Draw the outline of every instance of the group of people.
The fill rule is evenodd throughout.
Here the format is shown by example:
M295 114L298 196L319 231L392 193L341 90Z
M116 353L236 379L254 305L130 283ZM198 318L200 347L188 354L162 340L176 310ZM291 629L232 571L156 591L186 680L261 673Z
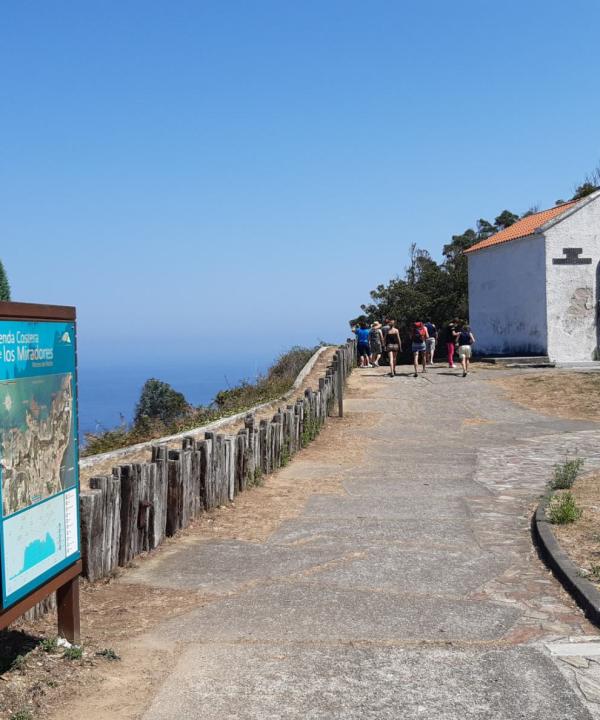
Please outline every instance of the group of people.
M427 372L427 366L433 366L436 349L439 343L446 346L448 365L451 369L455 367L454 360L457 351L463 372L463 377L467 376L472 355L472 347L475 342L475 338L468 324L455 319L445 325L441 331L430 321L425 322L415 321L410 327L410 339L414 370L414 377L418 377L418 369L421 364L423 373ZM402 340L394 319L386 319L384 325L376 321L369 326L366 322L359 323L353 330L357 337L357 353L360 367L378 367L381 356L386 353L389 359L390 377L396 375L396 366L398 354L402 351Z

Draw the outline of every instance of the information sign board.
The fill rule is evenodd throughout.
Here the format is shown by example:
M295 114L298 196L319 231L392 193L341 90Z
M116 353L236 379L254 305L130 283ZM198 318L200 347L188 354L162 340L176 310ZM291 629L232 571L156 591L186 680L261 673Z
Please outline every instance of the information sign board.
M0 319L0 547L2 595L2 608L8 608L80 558L79 513L78 440L75 333L75 322Z

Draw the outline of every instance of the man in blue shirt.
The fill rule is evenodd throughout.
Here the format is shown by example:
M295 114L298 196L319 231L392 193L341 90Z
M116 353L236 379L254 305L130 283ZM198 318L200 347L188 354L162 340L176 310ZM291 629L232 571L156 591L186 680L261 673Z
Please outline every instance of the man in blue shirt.
M357 337L357 351L359 363L359 367L370 367L370 350L369 337L370 331L366 322L360 322L358 327L352 328Z

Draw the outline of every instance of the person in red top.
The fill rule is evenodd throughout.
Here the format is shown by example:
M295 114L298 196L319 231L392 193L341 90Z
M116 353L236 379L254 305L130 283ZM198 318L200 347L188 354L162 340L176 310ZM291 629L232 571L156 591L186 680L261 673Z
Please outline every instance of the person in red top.
M426 341L429 337L427 329L422 322L418 321L413 323L412 332L412 346L414 370L414 377L417 377L418 373L419 355L421 355L422 368L422 372L426 373Z

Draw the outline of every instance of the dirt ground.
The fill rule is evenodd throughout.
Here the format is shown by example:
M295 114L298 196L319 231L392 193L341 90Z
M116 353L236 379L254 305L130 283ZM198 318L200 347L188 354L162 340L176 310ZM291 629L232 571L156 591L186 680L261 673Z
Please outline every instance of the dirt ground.
M498 378L492 381L501 387L513 402L548 415L566 419L600 421L600 373L569 371L544 371L539 373ZM553 532L568 555L587 577L600 587L600 473L588 473L577 479L572 489L577 505L583 510L582 517L574 523L565 525L553 525Z
M502 388L509 398L515 403L545 414L567 419L600 421L600 373L571 371L547 370L539 373L512 375L497 378L492 381Z
M44 642L56 638L56 617L52 614L34 622L20 622L11 627L10 632L0 632L0 720L62 718L62 709L68 702L64 717L72 717L80 697L83 704L89 693L101 684L107 707L95 707L95 718L113 718L110 696L118 685L127 684L131 707L143 706L151 685L160 678L164 664L172 662L172 649L141 644L134 649L129 641L139 637L157 623L213 601L212 596L195 592L182 592L127 583L126 567L114 578L92 584L83 582L81 597L83 658L69 659L61 648L44 648ZM334 467L317 479L304 479L303 474L280 471L266 477L263 484L237 496L234 503L204 514L191 526L153 552L136 558L132 566L141 565L160 554L172 552L183 544L216 538L262 543L285 520L299 514L312 493L341 493L340 476ZM341 441L351 425L355 429L358 423L372 425L378 418L365 415L351 420L332 417L324 431L311 445L296 455L290 469L301 466L303 461L331 465L332 452ZM364 445L344 456L338 468L359 462L365 450ZM124 660L112 659L111 651ZM140 683L140 667L144 679ZM82 707L82 717L88 709Z
M577 479L571 490L577 504L583 511L580 519L570 524L552 526L553 531L563 548L577 567L581 569L588 579L593 582L600 588L600 473L596 472L581 476Z

